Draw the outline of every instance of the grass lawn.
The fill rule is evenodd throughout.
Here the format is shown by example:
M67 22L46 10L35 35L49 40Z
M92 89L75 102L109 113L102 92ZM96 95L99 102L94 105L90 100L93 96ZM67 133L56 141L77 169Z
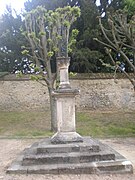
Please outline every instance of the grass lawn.
M86 111L88 112L78 112L77 115L77 129L80 134L84 136L89 136L102 138L113 137L135 137L135 112L112 112L104 111L98 112L94 111L90 112Z
M0 110L0 136L9 137L31 137L44 136L48 136L52 135L52 132L50 132L50 115L49 111L39 111L19 112L1 112Z
M82 111L76 113L77 132L84 136L89 136L101 138L114 137L131 137L129 136L135 137L135 112L122 112L94 111ZM53 134L50 130L50 115L49 111L40 111L36 110L38 111L22 112L6 112L0 111L0 136L2 137L13 138L17 137L22 138L26 137L28 138L35 137L37 138L42 136L47 137L45 136L50 136Z

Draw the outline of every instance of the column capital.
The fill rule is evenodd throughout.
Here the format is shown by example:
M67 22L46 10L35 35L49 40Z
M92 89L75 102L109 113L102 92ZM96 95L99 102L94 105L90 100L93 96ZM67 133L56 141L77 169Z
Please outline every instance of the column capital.
M58 57L56 58L57 62L57 65L59 69L62 68L68 68L70 64L70 57Z

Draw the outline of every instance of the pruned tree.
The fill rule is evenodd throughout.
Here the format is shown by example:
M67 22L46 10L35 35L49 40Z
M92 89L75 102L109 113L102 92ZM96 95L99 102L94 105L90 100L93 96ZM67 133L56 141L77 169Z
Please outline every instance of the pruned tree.
M102 40L98 39L95 38L95 40L104 45L106 52L109 56L111 61L111 66L109 67L113 67L115 70L116 73L118 69L119 70L122 71L128 78L132 84L135 90L135 74L134 72L134 76L132 79L129 75L121 66L120 63L121 65L120 59L122 59L122 61L127 63L131 68L135 73L135 70L135 15L131 15L133 16L129 18L127 13L126 12L122 10L118 10L113 14L109 14L108 17L108 29L107 29L103 26L102 19L103 18L99 17L99 23L102 33L106 40L106 41L103 42Z
M67 57L68 55L68 45L72 46L72 42L71 41L69 44L69 33L71 25L80 15L80 9L77 7L73 7L67 6L63 8L58 8L54 11L50 10L49 11L44 8L45 7L39 6L37 8L25 14L25 24L26 30L24 34L28 41L30 45L30 47L22 47L25 49L21 52L24 54L27 54L33 61L35 65L35 71L39 73L39 75L37 76L33 76L31 77L35 79L44 85L48 87L48 90L50 98L51 120L51 130L56 130L55 113L55 105L54 100L52 96L52 92L56 89L56 84L57 70L56 73L52 73L51 66L51 61L55 59L57 58L55 57ZM73 30L73 35L77 34L77 30ZM72 41L74 36L72 36Z

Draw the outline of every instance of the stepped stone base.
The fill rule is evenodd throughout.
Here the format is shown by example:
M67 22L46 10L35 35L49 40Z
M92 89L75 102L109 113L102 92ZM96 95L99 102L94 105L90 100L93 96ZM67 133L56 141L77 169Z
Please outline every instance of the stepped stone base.
M127 160L120 154L109 147L101 143L100 142L89 137L85 137L87 138L83 138L83 142L78 142L66 144L51 144L51 138L47 138L39 142L35 143L29 148L24 150L20 155L11 165L7 170L7 173L24 174L89 174L112 173L133 173L133 168L131 162Z
M73 143L78 142L83 142L83 139L78 133L74 132L69 132L67 133L63 132L65 133L61 132L62 133L58 132L51 138L51 143L56 144L62 144L71 143L75 142Z

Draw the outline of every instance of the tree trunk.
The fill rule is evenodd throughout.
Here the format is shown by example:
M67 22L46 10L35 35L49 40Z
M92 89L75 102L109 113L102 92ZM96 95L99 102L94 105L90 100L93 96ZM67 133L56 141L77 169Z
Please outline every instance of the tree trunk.
M135 67L135 50L133 50L133 64ZM134 71L134 81L135 79L135 69ZM135 44L133 42L132 46L135 47Z
M57 114L56 105L56 101L54 97L53 98L50 90L49 89L50 103L51 119L51 131L56 132L57 132L57 117L56 119Z

